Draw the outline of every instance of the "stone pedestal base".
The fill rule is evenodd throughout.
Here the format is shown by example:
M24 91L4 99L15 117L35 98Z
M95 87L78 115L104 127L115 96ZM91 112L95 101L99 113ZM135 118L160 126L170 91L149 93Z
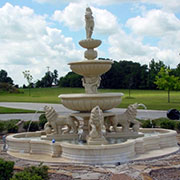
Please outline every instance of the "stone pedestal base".
M91 39L84 39L86 40L81 40L79 43L81 47L86 48L87 48L87 49L84 54L84 57L89 60L92 60L96 58L97 56L97 51L94 50L94 48L96 48L101 44L101 40Z

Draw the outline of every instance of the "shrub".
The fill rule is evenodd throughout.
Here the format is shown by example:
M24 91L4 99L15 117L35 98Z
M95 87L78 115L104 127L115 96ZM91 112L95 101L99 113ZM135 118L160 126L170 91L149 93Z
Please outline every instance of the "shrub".
M160 123L160 127L166 129L170 129L174 130L176 126L176 122L171 120L165 120Z
M13 120L4 121L0 121L0 133L3 133L1 132L6 131L10 133L14 133L18 132L18 128L16 124L17 124L19 120L17 119L11 119Z
M141 121L141 126L144 128L151 128L154 127L152 128L156 127L156 123L155 120L149 121L151 120L145 120Z
M47 180L49 179L48 174L48 167L46 166L41 166L41 165L37 167L36 166L32 166L24 169L24 171L16 173L11 180Z
M42 177L41 177L37 175L33 175L30 173L28 173L24 171L20 172L19 172L14 175L10 180L43 180Z
M2 159L0 159L0 180L8 180L12 177L13 173L14 162L10 161L6 161Z
M180 131L180 122L178 122L180 121L176 122L176 127L174 127L178 130L176 131Z
M44 113L40 115L39 120L39 125L40 129L43 129L45 124L47 121L47 120Z
M1 120L0 122L0 133L2 133L3 132L5 127L4 128L4 124Z
M8 133L17 133L18 131L18 126L13 124L9 124L8 128L7 129Z
M4 92L15 93L19 93L19 92L18 88L17 88L12 85L8 83L6 83L0 82L0 91Z
M27 131L29 127L29 132L30 131L38 131L39 129L39 123L36 121L28 121L24 123L23 128ZM30 129L29 126L29 124L30 125ZM30 124L30 123L31 123L32 124Z
M36 166L32 166L28 168L25 168L25 171L31 173L33 175L37 174L39 176L43 178L43 180L48 180L49 179L48 174L48 167L46 166L41 166L41 165L37 167Z
M17 133L18 132L18 128L16 124L17 124L19 120L8 120L10 121L6 121L6 128L9 133Z

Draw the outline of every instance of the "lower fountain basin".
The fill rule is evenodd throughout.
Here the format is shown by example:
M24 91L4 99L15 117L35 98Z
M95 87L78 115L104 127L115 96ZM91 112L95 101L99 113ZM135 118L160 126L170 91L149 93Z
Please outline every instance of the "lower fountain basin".
M121 93L105 93L101 94L100 93L96 94L62 94L58 96L61 100L61 102L66 108L77 111L91 111L94 107L98 105L103 111L106 110L108 110L116 107L121 103L122 97L125 94Z
M31 159L30 153L33 156L42 154L48 157L53 157L54 161L57 162L57 161L62 162L66 159L66 162L73 163L71 162L90 164L104 164L108 163L112 164L120 162L127 162L127 161L143 159L147 157L149 158L156 157L169 154L175 152L180 149L178 148L176 136L177 135L176 131L171 130L154 128L152 129L145 128L140 130L143 133L145 133L145 136L134 139L130 139L124 142L116 143L118 144L96 145L76 144L69 142L64 141L60 141L53 143L48 140L41 140L39 136L44 135L44 132L21 133L10 135L6 138L8 146L8 153L20 158L26 154L27 154L26 159ZM50 159L51 163L53 160ZM48 159L47 157L43 159ZM156 155L156 151L158 152ZM42 161L42 159L39 160Z

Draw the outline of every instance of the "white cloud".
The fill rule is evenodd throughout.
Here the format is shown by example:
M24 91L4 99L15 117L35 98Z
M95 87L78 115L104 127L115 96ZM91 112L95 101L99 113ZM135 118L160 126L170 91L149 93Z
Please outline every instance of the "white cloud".
M154 4L159 6L165 10L168 11L175 12L175 11L179 12L180 10L180 1L178 0L141 0L141 2L150 4Z
M86 5L85 4L81 4L71 3L62 11L59 10L55 11L52 18L57 21L61 23L63 23L72 30L78 30L83 27L84 21L84 11L86 7Z
M104 9L94 8L92 8L93 14L94 12L95 24L95 32L102 34L112 34L116 32L119 26L117 20L116 16L115 16L110 12Z
M152 58L156 58L162 60L166 64L175 67L179 62L179 55L180 33L180 21L173 13L169 12L165 12L164 10L159 10L156 9L148 11L141 16L139 16L129 19L126 24L132 31L132 33L135 40L136 38L134 37L140 37L141 41L142 41L144 37L153 38L158 38L158 42L156 46L156 49L147 49L148 55L147 53L147 57L150 57L150 52L152 56Z
M80 2L83 0L32 0L42 4L44 3L55 4L59 4L73 2Z
M68 61L76 60L82 58L81 51L76 50L75 46L73 43L72 38L66 37L62 34L61 30L54 28L54 29L49 27L44 16L40 16L36 14L31 8L25 7L14 6L8 3L6 3L0 10L0 55L0 64L1 68L7 70L10 76L14 79L15 83L21 84L25 82L23 76L22 71L26 70L30 70L35 80L42 77L47 69L45 68L49 65L51 70L57 69L60 75L64 75L64 73L69 71Z
M141 40L132 36L126 34L126 33L119 29L117 33L110 36L109 39L110 48L109 49L110 57L116 60L132 60L138 62L142 64L148 64L152 58L156 59L157 60L162 60L166 65L170 65L172 67L176 67L176 66L179 62L179 53L178 48L174 49L171 47L167 47L165 48L161 46L156 46L144 45Z
M142 17L138 16L133 18L128 19L127 23L126 25L132 29L133 33L143 36L160 36L171 33L173 32L173 33L180 30L180 21L174 14L165 12L161 10L157 10L155 9L150 11L149 11Z
M140 3L156 5L161 8L168 11L175 12L175 11L180 12L180 1L178 0L88 0L88 3L87 0L32 0L40 3L47 3L54 4L71 3L85 3L89 5L90 4L107 6L108 5L124 3Z
M61 23L63 23L73 31L74 30L79 30L84 27L85 20L84 19L85 9L87 6L87 4L81 3L83 4L71 3L62 11L58 11L60 10L55 11L55 12L52 18L57 21ZM104 9L94 8L96 7L91 7L95 21L95 26L94 31L101 34L111 34L115 32L118 27L117 18L110 12Z
M113 58L117 60L132 60L137 61L141 63L148 63L150 59L147 58L153 57L154 53L158 51L158 49L159 48L145 45L143 45L141 41L130 36L126 34L126 33L119 29L119 31L115 34L110 36L109 39L109 44L112 46L109 48L110 56Z

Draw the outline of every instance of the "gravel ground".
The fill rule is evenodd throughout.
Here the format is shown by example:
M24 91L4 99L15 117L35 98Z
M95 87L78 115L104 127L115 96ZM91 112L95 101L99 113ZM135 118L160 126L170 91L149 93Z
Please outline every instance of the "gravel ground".
M113 180L151 180L180 180L180 151L176 152L176 153L160 158L153 159L147 160L136 161L124 164L118 165L113 165L95 166L76 164L54 163L45 163L42 165L46 165L50 167L49 174L50 180L65 180L82 179ZM15 169L18 170L24 167L35 165L39 165L40 162L32 161L25 160L16 158L9 155L5 152L0 152L0 158L7 160L11 160L15 162Z
M164 179L171 180L180 180L180 168L171 168L167 169L169 168L163 168L165 169L161 168L163 169L153 170L150 172L150 176L155 180L166 180Z

